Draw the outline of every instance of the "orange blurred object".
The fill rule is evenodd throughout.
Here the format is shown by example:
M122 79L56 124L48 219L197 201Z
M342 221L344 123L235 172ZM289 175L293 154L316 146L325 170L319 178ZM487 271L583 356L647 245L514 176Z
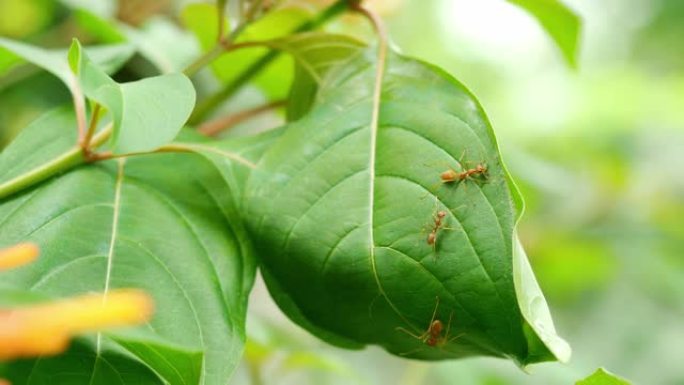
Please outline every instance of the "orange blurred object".
M30 243L23 243L9 248L0 250L0 270L6 270L24 265L34 261L39 256L39 249L37 245Z
M65 350L71 337L77 334L121 326L133 325L146 322L152 314L154 306L151 297L142 291L121 289L112 291L107 294L94 294L10 310L0 311L0 360L5 360L23 357L57 354Z

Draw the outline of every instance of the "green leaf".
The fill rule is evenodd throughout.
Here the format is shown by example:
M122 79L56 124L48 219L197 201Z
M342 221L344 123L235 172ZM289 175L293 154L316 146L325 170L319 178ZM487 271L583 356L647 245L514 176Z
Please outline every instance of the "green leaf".
M35 382L14 381L14 383L44 383L45 375L69 378L70 373L80 376L86 366L92 376L103 376L102 384L115 383L145 384L149 383L198 384L201 377L206 384L225 384L238 363L244 346L246 303L254 278L255 268L248 238L233 200L232 191L214 165L201 156L190 154L161 154L84 166L0 201L0 247L24 241L34 242L41 247L42 256L33 264L0 274L3 290L28 291L51 299L124 287L142 289L154 297L156 312L150 323L135 330L104 333L99 356L94 335L83 338L92 351L87 357L101 356L115 368L108 367L103 360L78 360L79 355L70 354L54 359L61 364L21 365L10 365L11 373L21 379L31 370ZM27 128L0 156L0 181L42 162L43 152L34 150L51 139L64 137L64 144L73 139L74 116L67 108L53 112ZM119 380L113 373L143 373L132 369L130 360L137 361L158 377L157 381L138 382L125 378ZM130 359L126 362L110 361L108 357L122 354ZM47 147L45 152L57 152L61 144L56 144L54 149ZM81 383L79 377L68 383Z
M81 29L100 42L109 43L117 43L126 41L125 35L123 33L114 21L100 17L86 8L73 10L73 16L75 21Z
M263 44L277 50L287 52L295 60L295 75L288 99L287 113L289 121L296 120L305 114L313 104L316 92L325 76L330 69L352 59L363 51L365 44L349 36L314 32L293 35L280 39L263 42Z
M135 28L122 23L118 24L119 31L124 34L127 40L137 48L141 55L155 67L159 72L164 74L181 72L187 65L199 55L200 51L193 37L180 28L174 21L167 18L158 17L147 20L142 26Z
M591 376L577 382L576 381L576 385L629 385L631 384L627 381L618 377L613 374L602 368L598 368Z
M374 343L400 356L432 360L482 355L512 358L521 365L557 359L568 360L570 348L555 334L546 305L515 235L515 225L523 208L521 200L502 163L490 124L479 104L466 88L441 70L420 62L392 55L387 63L377 110L373 95L377 65L374 51L327 73L311 111L297 122L290 124L263 156L247 182L245 197L248 209L246 216L262 262L262 272L273 297L289 318L330 343L352 348ZM458 172L480 164L488 166L487 176L445 185L439 175L450 168ZM440 320L446 329L438 336L460 337L440 347L431 347L415 336L424 333L433 320ZM437 212L442 210L447 213L434 248L426 241Z
M184 131L174 143L183 146L188 150L202 155L214 163L232 189L235 206L242 209L244 187L252 169L264 153L285 130L280 128L254 135L228 139L220 141L208 141L202 136L194 131Z
M164 383L150 368L120 352L110 351L97 355L91 347L79 342L73 345L67 354L55 357L46 357L38 359L21 360L0 368L0 375L16 384L37 385L79 385L84 384L119 385L124 384L155 385Z
M77 133L74 128L76 123L70 107L64 107L44 114L24 129L20 133L9 146L0 153L0 191L3 191L5 187L27 174L48 173L51 169L50 165L65 159L72 159L66 163L74 166L82 162L83 158L81 151L75 144L77 140ZM71 126L71 130L65 132L64 127ZM0 193L0 202L5 196ZM19 190L27 186L18 186Z
M65 83L69 89L76 88L75 79L68 62L68 51L63 49L50 50L25 44L12 40L0 37L0 76L10 68L23 60L31 63L53 74ZM88 47L88 53L95 64L99 66L107 73L112 73L119 69L134 53L133 46L126 44L117 44L115 45Z
M110 78L82 53L79 42L74 41L69 56L72 67L76 69L85 95L108 108L113 115L114 125L111 147L115 153L130 153L151 151L173 140L178 134L190 115L195 103L195 92L191 81L181 73L169 74L128 83L119 84Z
M551 37L559 48L567 62L573 67L577 67L577 58L581 27L581 20L574 12L559 0L507 0L510 2L524 9L537 19L541 25Z

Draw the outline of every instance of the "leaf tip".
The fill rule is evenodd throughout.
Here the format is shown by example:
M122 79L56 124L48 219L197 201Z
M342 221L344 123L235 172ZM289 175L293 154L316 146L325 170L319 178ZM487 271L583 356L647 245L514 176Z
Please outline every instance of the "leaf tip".
M77 38L73 38L71 45L68 51L68 60L69 66L71 70L75 75L79 75L80 71L82 46Z

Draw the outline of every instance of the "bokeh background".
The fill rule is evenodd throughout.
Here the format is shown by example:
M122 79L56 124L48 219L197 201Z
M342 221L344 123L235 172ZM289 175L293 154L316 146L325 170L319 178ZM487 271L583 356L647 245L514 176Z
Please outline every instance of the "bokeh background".
M406 54L438 64L462 81L477 95L487 111L497 133L504 159L527 201L527 211L520 226L521 238L553 313L557 328L575 350L570 364L540 364L526 374L508 361L484 358L429 364L392 357L375 347L359 351L342 351L316 340L288 321L274 305L260 282L254 289L248 325L250 339L244 363L230 384L334 384L467 385L570 384L602 366L642 385L684 385L684 0L564 0L583 20L578 68L569 68L556 46L532 17L504 0L373 0L369 2L386 18L394 46ZM65 46L74 35L91 44L122 40L137 41L148 60L137 56L117 77L125 79L154 73L149 57L163 64L186 63L198 54L197 42L179 26L179 13L189 0L0 0L0 35L51 47ZM0 78L0 148L4 147L19 130L39 114L70 99L65 89L52 77L27 69ZM222 111L240 110L263 102L270 95L250 87L229 101ZM231 136L279 125L283 114L273 113L240 125ZM328 28L368 38L369 31L363 20L346 16ZM206 73L199 84L199 93L211 91L216 83ZM298 0L299 6L308 9L325 1ZM101 19L116 23L116 29L104 28Z

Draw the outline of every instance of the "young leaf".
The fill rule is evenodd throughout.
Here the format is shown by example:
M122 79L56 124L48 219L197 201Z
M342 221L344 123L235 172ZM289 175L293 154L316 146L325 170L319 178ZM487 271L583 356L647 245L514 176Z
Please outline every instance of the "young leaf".
M110 78L88 58L78 42L74 41L69 53L71 68L76 68L80 83L86 96L107 107L113 115L114 125L111 148L116 153L133 153L153 150L169 142L175 138L192 112L195 102L195 93L193 85L188 78L181 74L168 74L123 84L119 84Z
M153 296L156 307L155 315L148 325L127 333L104 333L85 339L91 351L82 357L72 354L38 363L10 365L9 379L21 384L30 373L36 379L70 373L104 379L100 383L106 384L135 367L134 373L155 373L158 381L126 383L188 383L225 384L238 363L243 348L246 299L252 284L255 270L246 233L233 202L232 192L214 166L204 158L193 154L164 154L109 162L83 167L0 201L0 248L25 241L40 245L43 255L31 265L0 273L0 282L5 289L24 290L51 298L58 298L90 292L106 292L120 287L141 289ZM0 175L22 173L11 170L16 165L7 157L18 158L20 152L26 160L18 169L37 162L29 159L43 156L30 143L39 143L44 132L55 132L54 137L73 137L73 115L67 110L60 110L26 130L0 157ZM113 364L114 368L107 366L104 360Z
M247 219L261 257L263 274L276 303L296 322L330 343L351 347L377 343L396 355L433 360L481 355L512 358L522 365L556 359L564 361L569 358L569 346L555 334L547 307L515 237L515 226L523 205L501 161L493 131L478 102L461 84L440 70L420 62L391 55L378 91L375 87L377 65L374 52L328 72L311 111L300 120L289 125L261 159L246 185L245 199L249 209ZM459 182L443 183L439 175L452 168L457 173L477 169L478 164L488 171ZM429 326L438 319L443 327L430 344ZM434 230L438 211L445 213L441 226ZM432 231L437 236L433 247L427 237Z
M602 368L598 368L591 376L577 382L576 381L576 385L629 385L631 384L627 381L618 377L613 374Z
M541 25L555 42L566 60L572 67L576 67L581 26L581 22L578 16L569 8L559 0L507 0L510 2L524 9L537 19Z

